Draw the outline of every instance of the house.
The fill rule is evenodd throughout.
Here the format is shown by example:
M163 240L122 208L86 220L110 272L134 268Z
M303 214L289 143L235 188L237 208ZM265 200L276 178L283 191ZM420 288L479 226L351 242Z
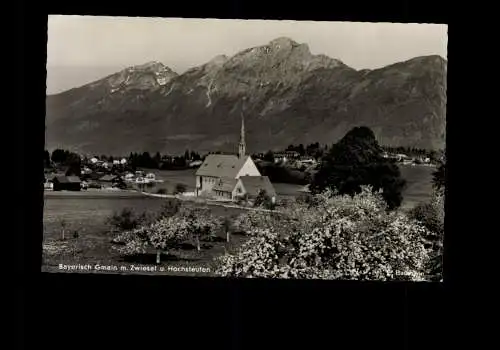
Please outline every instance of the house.
M92 171L89 167L84 166L81 170L81 173L85 175L89 175L93 172Z
M196 160L198 161L194 161L189 164L189 167L193 167L192 168L201 166L204 163L200 160Z
M274 157L275 163L286 163L290 160L295 160L299 158L300 156L300 154L298 152L294 151L286 151L284 152L280 152L274 153Z
M148 180L153 181L155 181L156 178L154 173L148 173L145 178Z
M257 197L261 190L264 190L274 204L277 196L274 187L267 176L241 176L237 181L232 193L232 198L247 196L251 199L255 199Z
M80 191L81 187L81 181L79 177L75 176L56 176L53 180L53 190L56 191L66 190L67 191Z
M233 178L221 178L216 184L213 188L213 192L216 198L220 200L229 200L229 201L234 199L233 192L238 181L237 179Z
M94 157L90 159L90 162L93 164L97 164L99 161L99 159L95 157Z
M255 164L250 156L241 157L234 155L211 154L206 157L204 162L198 169L196 173L196 196L214 194L212 190L216 185L226 187L228 183L228 179L236 180L241 176L259 176L261 175ZM220 184L222 180L223 185Z
M121 164L123 165L127 164L127 159L126 158L122 158L120 161Z
M119 178L119 176L113 175L105 175L100 178L99 177L99 181L104 182L109 182L109 183L117 181Z
M49 175L46 175L44 180L44 189L48 190L52 190L53 188L53 180L55 177L55 175L51 175L53 174Z

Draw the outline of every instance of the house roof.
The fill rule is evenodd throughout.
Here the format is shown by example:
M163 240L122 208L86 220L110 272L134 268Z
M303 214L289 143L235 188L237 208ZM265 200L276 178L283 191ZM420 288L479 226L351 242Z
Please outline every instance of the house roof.
M99 180L104 181L111 181L117 178L117 176L113 175L106 175L102 176Z
M56 176L54 180L57 179L58 182L61 183L80 183L81 181L79 177L75 176Z
M210 154L205 159L203 163L197 171L196 174L198 176L211 176L225 178L235 178L242 167L249 157L238 158L236 155L232 155Z
M276 194L274 187L267 176L242 176L238 179L240 179L246 192L251 196L257 196L260 190L262 189L266 191L267 195L272 197L277 195Z
M213 190L217 191L232 192L236 185L237 181L236 179L232 178L222 178L218 184L215 184L217 185L213 187Z
M45 176L45 177L47 181L51 181L55 179L54 178L58 175L52 174L48 174L46 175Z

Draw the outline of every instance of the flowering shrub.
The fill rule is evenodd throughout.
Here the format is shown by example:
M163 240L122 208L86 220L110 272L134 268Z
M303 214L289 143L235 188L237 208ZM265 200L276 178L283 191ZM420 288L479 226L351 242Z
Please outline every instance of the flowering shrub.
M425 246L425 238L428 233L424 226L410 219L402 213L388 211L380 192L374 194L370 187L364 187L360 193L352 197L347 195L340 196L328 190L314 197L314 204L295 203L279 213L250 212L239 218L239 227L251 235L236 254L227 254L219 259L218 273L222 276L246 277L300 278L379 280L423 280L426 273L426 264L429 258L429 253Z
M120 212L114 212L112 216L107 219L107 223L112 226L114 231L125 231L134 229L148 222L150 219L146 213L138 214L129 208L125 208Z
M421 223L421 224L428 229L426 238L427 244L431 251L430 255L431 255L428 267L433 280L440 280L442 273L443 244L444 234L444 192L438 189L433 195L432 199L427 203L423 203L418 205L409 212L409 217Z
M212 216L207 208L180 208L176 213L169 216L162 216L154 223L141 226L132 230L120 233L114 240L117 243L122 243L122 246L116 248L122 255L130 255L143 254L147 253L149 248L155 249L157 253L157 263L160 263L160 257L161 253L168 250L189 239L196 240L198 250L201 250L200 243L200 239L205 236L212 235L220 225L220 220Z
M200 241L203 238L209 236L214 235L217 229L220 227L221 223L218 218L213 216L208 208L204 207L200 208L194 207L185 207L178 213L181 217L185 218L187 227L186 229L192 239L196 242L197 250L199 251L201 250Z
M143 226L130 231L124 232L118 235L116 241L125 244L117 249L122 255L128 255L145 254L150 247L156 249L157 253L157 263L160 263L160 256L161 252L165 251L186 239L189 233L187 220L179 216L170 216L162 219L152 224Z

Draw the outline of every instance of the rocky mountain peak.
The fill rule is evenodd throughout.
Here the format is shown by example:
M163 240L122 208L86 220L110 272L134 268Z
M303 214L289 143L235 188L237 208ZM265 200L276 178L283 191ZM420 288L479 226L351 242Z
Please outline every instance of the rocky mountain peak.
M322 54L312 54L308 46L281 36L261 46L248 48L231 57L219 55L202 65L190 69L179 76L160 62L153 61L128 68L88 85L47 98L47 139L49 145L84 145L88 151L102 153L128 153L136 150L183 152L187 148L201 152L217 150L226 145L230 148L237 144L240 124L240 109L244 108L249 148L254 152L283 148L290 144L316 142L332 144L354 126L365 125L371 128L381 143L394 146L402 145L429 148L440 148L444 143L446 88L446 61L438 56L419 57L378 69L356 71L338 60ZM244 107L239 107L244 96L248 98Z
M268 45L274 48L279 49L290 49L294 47L299 45L298 43L291 39L287 37L279 37L270 41Z
M225 55L217 55L206 64L218 66L220 66L224 64L228 59L229 58Z

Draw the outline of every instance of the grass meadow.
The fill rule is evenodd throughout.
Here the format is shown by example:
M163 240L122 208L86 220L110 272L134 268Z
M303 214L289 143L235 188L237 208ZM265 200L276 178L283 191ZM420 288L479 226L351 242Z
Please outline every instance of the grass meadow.
M124 266L143 264L150 265L155 263L154 254L147 254L135 260L124 260L113 247L112 239L116 236L107 220L115 212L128 208L139 214L143 212L154 214L160 210L166 199L147 197L133 193L86 191L74 193L52 193L45 195L43 220L44 236L43 271L52 272L59 272L58 264L82 264ZM243 236L231 235L231 241L226 243L224 232L220 232L217 239L203 242L201 252L198 252L194 244L188 242L162 256L162 266L176 266L207 267L213 271L213 258L238 248L244 240ZM418 203L429 199L432 191L432 167L416 166L400 166L401 172L407 183L402 208L407 209ZM164 180L148 190L155 193L159 188L164 188L171 194L178 183L185 184L187 191L194 191L194 170L184 170L182 171L155 171L157 179ZM274 184L279 198L295 196L302 185ZM241 213L241 209L212 206L211 209L216 216L231 216ZM206 273L187 272L182 275L205 276L212 274ZM61 232L64 226L66 239L61 242ZM164 274L174 274L174 272L164 272Z

